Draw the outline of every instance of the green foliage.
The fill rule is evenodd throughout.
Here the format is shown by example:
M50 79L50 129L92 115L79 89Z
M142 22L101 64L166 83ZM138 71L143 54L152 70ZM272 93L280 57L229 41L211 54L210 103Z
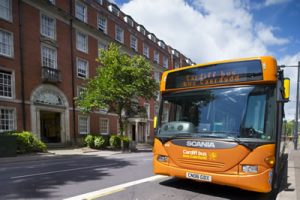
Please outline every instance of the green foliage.
M95 136L94 139L94 147L98 149L102 149L106 147L105 145L105 141L104 137L100 136Z
M16 138L17 142L17 153L23 154L21 153L38 152L42 152L46 151L46 145L30 132L23 131L25 132L20 132L10 133L8 134L14 135L18 138Z
M88 147L93 148L94 146L94 136L90 134L89 134L85 136L84 141L87 146Z
M283 128L284 126L286 130L285 130L288 136L293 136L295 121L296 120L291 120L293 121L287 121L289 122L284 121L284 123Z
M110 141L110 146L114 149L120 149L121 147L121 138L120 137L116 135L112 135L110 138L109 143Z
M126 54L122 53L117 45L111 44L108 50L103 50L100 52L100 56L97 60L100 65L97 69L96 76L88 81L85 88L75 100L78 107L84 112L89 112L96 109L108 108L109 112L113 112L117 114L119 118L120 130L122 135L128 120L127 121L128 116L122 116L122 110L127 114L129 113L133 115L139 113L132 113L141 109L135 109L132 107L136 107L136 101L132 100L138 100L138 98L143 98L146 100L150 100L151 98L155 98L158 91L158 85L152 76L150 63L142 56L133 56L132 58Z
M125 149L129 149L129 143L130 141L128 137L126 136L120 136L120 138L123 143L124 150Z

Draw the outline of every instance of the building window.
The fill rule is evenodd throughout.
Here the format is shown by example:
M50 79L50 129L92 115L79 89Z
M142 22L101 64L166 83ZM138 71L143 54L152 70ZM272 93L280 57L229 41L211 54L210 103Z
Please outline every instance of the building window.
M168 68L168 57L164 56L163 57L163 66L164 68Z
M138 41L136 37L132 35L131 34L130 43L131 48L135 50L136 51L138 51Z
M77 76L80 78L88 78L88 61L78 58L77 59Z
M76 1L75 10L75 14L76 18L84 22L87 22L87 6L84 4L78 1Z
M12 21L12 7L11 0L1 0L0 3L0 18L4 19L8 21Z
M149 46L147 44L143 44L143 55L147 57L148 59L149 57Z
M115 32L116 30L115 34L115 38L118 42L123 43L124 43L124 30L120 27L116 25Z
M54 48L53 48L46 46L42 46L42 67L46 67L50 68L57 69L57 50Z
M150 119L150 105L147 103L144 104L144 105L146 113L147 118Z
M10 33L0 29L0 55L11 57L13 57L13 38L12 33Z
M118 7L116 6L111 4L111 5L108 6L108 10L113 13L117 16L121 15L120 14L120 11Z
M124 19L124 21L132 27L134 27L134 22L130 16L125 16Z
M79 134L86 134L90 132L89 127L89 117L87 116L79 116L78 119L79 123L78 124Z
M87 53L88 53L88 36L86 34L79 32L77 32L76 37L76 46L77 50Z
M100 121L100 134L105 134L105 135L109 134L109 119L101 118Z
M106 50L107 49L107 45L99 41L98 42L98 57L100 57L101 50Z
M158 41L158 45L162 48L165 49L165 43L162 41Z
M154 58L153 59L154 63L158 63L159 65L159 52L155 50L154 53Z
M13 87L12 78L12 74L11 72L1 71L0 72L0 97L8 98L12 98L13 97L13 93L12 91Z
M9 108L5 108L1 107L0 110L0 132L12 131L16 129L16 128L15 121L16 123L15 117L16 119L15 109Z
M144 35L146 35L146 31L144 27L142 25L138 25L137 28L137 30L143 34Z
M158 71L154 71L154 79L158 84L160 81L160 72Z
M107 33L107 19L105 17L98 15L98 29L104 32L105 33Z
M174 69L180 68L179 67L179 62L178 61L174 61Z
M49 38L54 39L55 39L55 35L56 29L55 31L56 24L55 19L43 14L41 14L41 24L40 26L41 30L40 30L42 35Z

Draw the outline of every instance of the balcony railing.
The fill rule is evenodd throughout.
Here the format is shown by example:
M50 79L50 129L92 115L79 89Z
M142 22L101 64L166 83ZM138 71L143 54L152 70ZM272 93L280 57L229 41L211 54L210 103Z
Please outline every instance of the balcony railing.
M44 82L57 83L61 82L61 78L60 71L57 69L52 68L43 66L42 69L42 79Z

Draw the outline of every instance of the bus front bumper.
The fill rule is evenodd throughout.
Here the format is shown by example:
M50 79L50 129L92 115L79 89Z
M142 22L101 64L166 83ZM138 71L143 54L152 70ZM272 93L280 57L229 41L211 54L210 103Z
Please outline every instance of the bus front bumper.
M154 173L157 174L177 177L182 178L192 179L198 181L210 182L212 183L240 188L246 190L258 192L267 193L272 190L272 181L273 169L268 169L260 173L254 174L254 173L244 175L236 174L215 173L186 169L168 165L167 163L160 162L154 159L153 164Z

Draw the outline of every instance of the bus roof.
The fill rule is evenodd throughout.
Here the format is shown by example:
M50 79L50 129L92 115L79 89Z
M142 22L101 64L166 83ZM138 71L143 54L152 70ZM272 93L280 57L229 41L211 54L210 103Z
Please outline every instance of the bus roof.
M207 88L221 86L243 84L252 84L275 83L277 79L277 63L274 57L268 56L259 56L261 57L256 57L236 59L212 62L179 68L177 69L165 71L162 76L160 88L161 93L162 92L184 90L188 90L198 88Z

